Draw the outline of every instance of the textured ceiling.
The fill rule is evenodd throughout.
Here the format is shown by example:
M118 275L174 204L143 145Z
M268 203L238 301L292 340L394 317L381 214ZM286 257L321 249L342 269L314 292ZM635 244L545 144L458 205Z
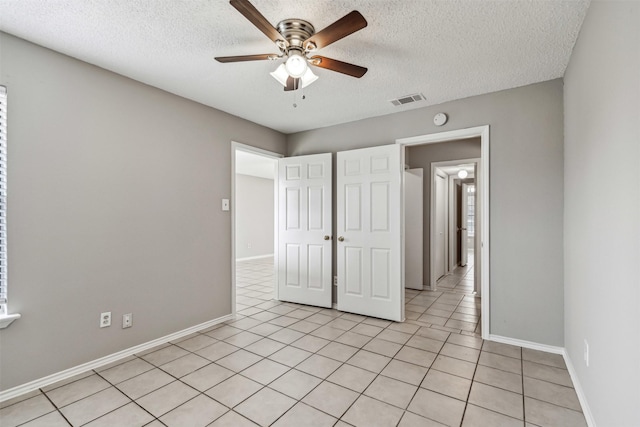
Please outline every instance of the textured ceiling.
M274 44L224 0L1 0L0 5L0 30L134 79L283 132L289 133L367 118L557 78L563 75L588 6L589 0L305 0L251 0L273 26L286 17L309 20L319 31L352 10L359 10L369 23L366 28L321 50L318 54L368 67L369 71L363 78L357 79L315 67L319 80L303 90L306 98L302 101L300 91L287 92L268 74L278 65L271 61L222 64L214 61L214 56L277 53ZM424 93L426 101L395 107L388 100L415 93Z

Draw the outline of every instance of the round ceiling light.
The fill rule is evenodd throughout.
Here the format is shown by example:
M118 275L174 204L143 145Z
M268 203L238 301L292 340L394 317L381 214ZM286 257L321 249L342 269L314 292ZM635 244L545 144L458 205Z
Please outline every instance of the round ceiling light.
M468 174L469 173L465 170L463 169L457 172L459 173L457 174L460 179L464 179L467 178Z
M285 67L287 72L291 77L298 78L302 77L305 73L308 67L306 58L298 51L290 51L289 56L285 63Z

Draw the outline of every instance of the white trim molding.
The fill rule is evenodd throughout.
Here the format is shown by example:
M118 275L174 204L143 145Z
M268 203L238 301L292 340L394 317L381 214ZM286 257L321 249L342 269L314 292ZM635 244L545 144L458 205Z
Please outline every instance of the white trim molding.
M237 222L236 215L236 152L241 151L263 156L273 159L283 158L284 155L242 143L231 141L231 207L231 229L232 233L231 244L231 252L232 256L231 265L231 299L232 315L236 316L236 265L237 261L247 260L251 258L236 259L236 226ZM274 254L278 248L277 217L278 185L277 182L277 165L274 177L274 208L277 210L274 213ZM277 267L275 270L275 283L278 283L277 272ZM277 299L277 285L274 291L274 298Z
M42 378L0 392L0 403L41 388L72 377L87 371L98 368L165 343L179 339L190 334L234 318L233 314L229 314L185 329L162 337L112 354Z
M553 346L522 340L495 335L489 335L488 340L535 350L562 355L573 384L574 389L576 393L584 416L588 426L591 427L596 427L596 423L589 406L585 395L572 362L565 348L561 347Z
M564 347L553 346L542 344L524 340L517 339L496 335L491 334L487 339L491 341L530 349L535 350L562 355L564 352Z
M582 411L588 426L591 427L596 427L596 423L592 413L588 404L586 396L578 378L577 372L576 372L572 362L565 348L562 352L564 359L572 381L573 385L582 409Z

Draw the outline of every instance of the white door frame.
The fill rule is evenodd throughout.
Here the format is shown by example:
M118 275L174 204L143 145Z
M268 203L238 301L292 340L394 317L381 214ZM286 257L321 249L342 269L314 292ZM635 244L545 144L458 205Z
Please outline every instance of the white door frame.
M449 175L449 185L450 190L449 194L450 200L449 206L450 212L449 218L450 224L457 224L457 219L456 217L457 213L461 208L457 202L455 183L456 180L461 180L455 175ZM457 241L457 225L453 225L449 231L449 270L452 271L458 266L458 263L451 261L456 259L457 253L459 249ZM469 163L479 164L480 160L478 157L477 159L469 160ZM468 178L475 179L475 172L469 174ZM458 160L456 164L461 164Z
M455 181L458 177L455 175L448 175L449 196L449 213L448 222L449 220L448 235L449 242L448 247L449 248L448 255L448 262L447 264L449 273L457 267L456 258L458 248L456 235L457 231L457 223L456 219L458 210L457 202Z
M448 175L438 167L441 162L432 162L430 169L430 220L429 237L430 253L429 251L430 266L429 289L433 291L437 290L437 280L441 277L446 276L449 272L449 263L448 259L449 253L449 204L450 200ZM440 251L437 248L437 237L436 230L437 226L438 208L444 208L443 218L445 231L443 236L444 242L444 246L442 255L444 258L444 263L443 276L437 276L436 269L436 253ZM438 201L436 191L437 186L436 181L436 174L444 180L444 206L440 207ZM442 162L442 166L451 162Z
M474 265L475 270L480 266L481 296L481 320L482 338L488 339L490 332L490 273L489 269L490 263L490 248L489 239L490 235L489 206L489 147L490 143L489 132L489 125L475 127L398 139L396 143L404 146L401 155L402 164L406 164L405 157L406 147L410 146L445 142L462 139L480 137L481 143L481 152L480 167L476 177L476 189L481 192L476 209L476 216L480 215L480 226L476 231L476 247L480 246L481 258L481 265ZM402 264L404 267L404 253L402 253ZM404 205L403 208L402 219L404 216ZM404 180L400 185L404 187Z
M461 243L460 253L461 255L460 266L467 266L469 261L468 258L468 213L469 209L468 196L468 189L470 185L472 186L475 184L461 183L461 205L460 209L461 215L460 239ZM474 265L476 262L475 246L474 248ZM474 279L474 290L477 287ZM474 223L475 221L475 211L474 213ZM462 260L466 260L463 265ZM475 202L474 204L474 211L475 209ZM475 198L475 192L474 194L474 200ZM474 242L475 244L475 237Z
M231 273L231 292L232 316L236 318L236 221L236 211L235 207L236 187L236 155L237 151L241 151L273 159L277 159L285 157L284 155L233 141L231 143L231 181L232 185L230 203L232 236L231 241ZM278 197L277 170L274 170L274 224L273 228L274 232L274 257L278 246L278 239L276 223L278 219ZM275 280L277 284L277 269L274 268ZM273 286L276 290L278 286ZM273 168L277 168L277 164Z
M445 265L445 275L451 273L457 265L453 265L451 260L457 247L455 235L456 229L454 225L457 208L455 202L455 190L454 181L457 177L454 175L447 175L447 183L448 187L446 191L447 198L445 212L447 223L445 227L446 231L445 240L445 250L447 259ZM464 164L471 164L478 165L481 159L477 158L468 158L434 162L431 163L431 182L430 186L431 190L430 209L430 254L435 252L435 236L434 232L435 228L435 174L436 170L445 166L454 166ZM437 290L436 282L438 278L435 275L435 257L430 256L430 271L429 284L430 290ZM475 179L475 173L472 173L467 177Z

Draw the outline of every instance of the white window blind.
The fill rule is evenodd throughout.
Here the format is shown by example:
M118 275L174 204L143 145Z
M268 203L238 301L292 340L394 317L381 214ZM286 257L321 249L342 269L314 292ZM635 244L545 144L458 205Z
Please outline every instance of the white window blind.
M6 236L7 232L6 215L7 187L7 88L0 85L0 316L7 314L7 240Z

